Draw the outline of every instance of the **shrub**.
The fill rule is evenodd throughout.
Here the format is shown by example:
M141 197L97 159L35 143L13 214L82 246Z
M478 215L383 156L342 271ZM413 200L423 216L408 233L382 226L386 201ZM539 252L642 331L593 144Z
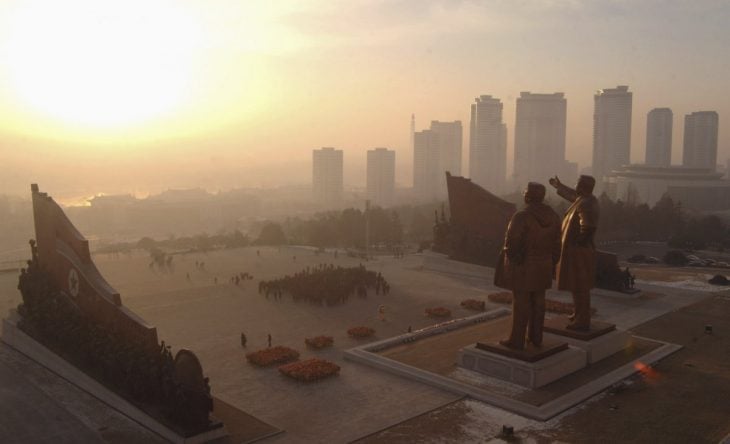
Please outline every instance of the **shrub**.
M307 360L283 365L278 368L279 372L291 378L305 382L311 382L315 381L338 374L340 370L339 366L331 362L317 358L313 358Z
M246 358L250 364L258 366L269 366L275 364L283 364L288 362L297 360L299 357L299 353L295 350L288 347L280 346L275 346L277 347L267 348L246 354Z
M310 338L305 338L305 344L310 347L320 349L332 346L334 341L333 337L329 336L325 336L321 335L323 336L318 336Z
M461 307L471 310L480 311L484 311L485 309L485 302L474 299L468 299L464 300L460 303Z
M674 266L683 266L690 262L687 257L682 251L678 250L671 250L666 253L663 260L666 264Z
M369 327L363 326L358 326L356 327L350 328L347 332L349 336L357 339L361 339L370 337L374 335L375 330Z
M442 307L436 307L432 308L426 308L425 311L426 315L430 317L447 317L451 316L451 312L449 309Z
M574 304L567 302L563 302L550 299L545 299L545 309L549 312L561 314L572 314L574 311ZM502 292L498 293L489 294L488 299L493 302L510 304L512 301L512 294L508 292ZM592 307L591 310L591 314L595 314L598 311Z

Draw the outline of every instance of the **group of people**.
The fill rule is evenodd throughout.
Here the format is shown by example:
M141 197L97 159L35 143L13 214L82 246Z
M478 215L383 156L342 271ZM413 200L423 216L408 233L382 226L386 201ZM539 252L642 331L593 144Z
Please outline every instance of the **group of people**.
M373 289L376 294L390 294L390 285L380 273L368 270L361 264L356 267L343 267L330 264L321 264L314 267L307 267L303 270L292 275L287 275L281 278L259 282L259 293L268 297L272 295L275 299L280 299L284 293L290 294L295 301L303 299L314 303L332 305L345 302L350 295L354 293L361 297L367 297L369 289Z
M504 346L513 349L524 349L526 337L534 346L541 346L545 308L545 292L552 287L553 275L557 281L557 289L571 291L574 305L574 312L565 328L577 331L590 331L591 310L590 305L590 289L594 287L596 270L596 253L593 239L598 224L599 204L592 192L596 181L592 176L581 175L575 189L562 184L557 176L548 180L559 195L571 203L562 220L551 207L543 203L546 192L545 185L531 181L524 192L525 207L513 215L506 232L504 246L495 271L495 285L513 291L512 327L509 338L499 342Z
M242 281L251 280L253 280L253 276L247 272L242 272L240 273L235 275L230 278L230 283L234 284L238 287Z

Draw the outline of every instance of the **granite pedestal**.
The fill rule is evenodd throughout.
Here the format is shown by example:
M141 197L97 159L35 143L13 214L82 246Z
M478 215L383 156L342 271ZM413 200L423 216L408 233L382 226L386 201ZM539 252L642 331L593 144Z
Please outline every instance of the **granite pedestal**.
M563 341L574 347L578 348L585 351L587 355L587 362L590 364L594 363L623 350L631 344L631 335L625 331L616 329L614 324L593 320L591 322L591 328L587 331L568 330L566 327L570 321L566 316L562 316L545 320L544 329L544 336L554 341Z
M529 388L537 388L548 384L585 367L587 363L586 351L568 345L565 341L560 341L546 338L541 347L528 346L524 351L516 351L503 346L496 341L492 342L481 342L462 348L459 352L458 365L463 368Z

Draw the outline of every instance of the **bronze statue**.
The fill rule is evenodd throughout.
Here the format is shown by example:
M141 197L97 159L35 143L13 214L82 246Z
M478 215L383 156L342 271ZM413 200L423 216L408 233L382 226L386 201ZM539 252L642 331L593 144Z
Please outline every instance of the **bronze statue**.
M598 201L592 193L595 185L595 180L592 176L580 175L575 190L561 183L557 176L550 179L550 185L556 188L558 195L573 203L565 213L562 224L561 254L557 269L557 285L559 290L566 290L572 293L574 304L574 314L570 317L571 323L567 325L568 329L586 331L590 329L590 290L594 287L596 272L596 252L594 242L594 235L597 228L599 216L599 206Z
M510 337L499 342L504 346L515 349L524 349L526 332L530 342L539 347L542 343L545 303L545 291L552 286L553 271L560 255L560 218L549 206L543 203L546 191L542 184L530 182L524 193L525 208L513 215L506 231L504 246L495 273L495 285L513 291L512 327Z

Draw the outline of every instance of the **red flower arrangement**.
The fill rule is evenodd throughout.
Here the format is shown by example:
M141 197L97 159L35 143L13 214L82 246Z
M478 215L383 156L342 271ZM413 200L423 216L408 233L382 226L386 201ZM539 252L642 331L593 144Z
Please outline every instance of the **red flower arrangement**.
M310 347L317 349L320 349L332 346L334 342L333 337L329 336L318 336L310 338L305 338L305 344Z
M546 311L561 314L572 314L574 311L574 305L573 303L557 301L556 300L546 299L545 306ZM500 292L488 295L488 299L493 302L500 303L512 303L512 294L509 292ZM596 309L592 307L591 311L592 315L596 313Z
M439 318L452 316L451 315L451 311L449 309L442 307L436 307L432 308L426 308L425 310L425 314L430 317L439 317Z
M460 303L461 307L471 310L478 311L484 311L485 309L485 303L486 302L473 299L468 299L464 300Z
M511 303L512 301L512 296L511 292L499 292L495 293L492 293L488 295L488 300L492 302L499 303Z
M369 327L361 326L350 328L347 332L349 336L357 339L361 339L370 337L374 335L375 330Z
M294 362L289 364L283 365L278 368L279 372L291 378L305 382L313 382L331 376L338 374L340 370L339 366L331 362L317 358L313 358L304 361Z
M276 346L246 354L246 359L252 364L258 366L269 366L275 364L282 364L297 360L299 357L299 353L295 350L288 347L280 346Z

